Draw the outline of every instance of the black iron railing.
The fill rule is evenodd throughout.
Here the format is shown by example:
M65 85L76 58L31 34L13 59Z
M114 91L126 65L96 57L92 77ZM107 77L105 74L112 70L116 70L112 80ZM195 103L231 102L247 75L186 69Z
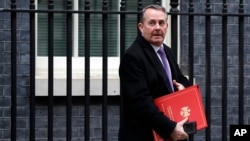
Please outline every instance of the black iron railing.
M91 15L98 14L102 15L102 45L102 60L103 58L102 70L102 141L108 141L108 86L108 75L108 18L109 14L116 14L120 16L120 49L120 57L125 52L125 47L126 15L131 14L137 15L137 21L139 21L139 14L143 4L143 0L138 0L137 11L126 11L126 0L121 0L119 11L109 11L108 6L109 0L102 0L102 11L95 11L91 10L90 1L84 0L84 10L73 10L73 0L66 0L66 10L54 10L54 0L48 0L48 10L41 10L35 9L36 5L35 0L30 0L29 9L21 8L17 8L17 0L10 0L10 8L3 8L0 12L10 13L11 29L11 117L11 141L17 140L17 78L17 14L22 13L29 13L30 35L30 85L29 96L30 100L29 132L29 140L36 141L35 127L36 121L36 104L35 85L36 79L35 68L36 52L35 48L36 42L36 19L35 14L40 13L48 13L48 91L48 115L47 140L53 141L53 129L55 128L53 122L54 113L53 109L54 105L54 46L54 13L65 13L66 15L67 45L67 85L66 108L67 112L66 119L66 137L67 141L72 140L72 92L72 46L73 42L72 29L72 22L73 14L84 14L85 44L85 74L84 108L84 141L90 141L90 100L91 96L90 87L90 37L90 27ZM195 17L204 17L205 29L204 27L205 37L204 45L205 47L205 83L204 87L205 93L204 95L207 119L209 125L204 135L207 141L212 140L211 117L211 111L212 75L211 52L212 44L211 33L212 17L221 17L221 58L222 62L221 79L221 100L222 106L221 121L221 137L223 141L228 140L228 107L229 103L227 102L228 96L228 43L228 17L238 17L238 87L238 102L238 124L244 124L244 85L244 78L247 74L244 70L244 48L245 44L244 40L245 36L245 18L250 17L250 13L245 13L243 0L238 1L238 12L232 13L228 13L228 5L226 0L223 0L221 13L213 13L211 9L212 3L208 0L204 0L205 8L203 13L195 12L194 3L192 0L188 1L188 11L180 11L177 7L181 5L179 0L170 0L170 4L171 8L169 12L171 19L171 46L176 55L178 54L178 46L181 46L185 43L178 44L180 29L186 27L179 23L179 18L188 17L188 46L188 72L189 78L192 82L195 76L194 59L194 53L196 49L194 43L195 37L194 27L196 26ZM151 3L161 4L161 0L156 0ZM192 135L189 140L195 140Z

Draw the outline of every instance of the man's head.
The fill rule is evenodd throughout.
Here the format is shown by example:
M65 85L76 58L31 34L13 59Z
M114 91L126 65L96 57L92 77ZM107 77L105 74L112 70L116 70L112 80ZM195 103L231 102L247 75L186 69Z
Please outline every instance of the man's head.
M168 26L167 21L167 13L164 7L157 5L149 5L142 10L142 14L140 22L138 25L139 29L140 30L142 35L146 40L152 44L152 45L159 46L163 43L167 29Z

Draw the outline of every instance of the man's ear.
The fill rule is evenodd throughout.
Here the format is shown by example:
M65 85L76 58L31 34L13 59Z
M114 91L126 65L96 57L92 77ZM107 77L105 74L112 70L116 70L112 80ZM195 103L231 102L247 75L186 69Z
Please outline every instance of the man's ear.
M138 28L142 34L143 27L143 24L142 23L138 23Z

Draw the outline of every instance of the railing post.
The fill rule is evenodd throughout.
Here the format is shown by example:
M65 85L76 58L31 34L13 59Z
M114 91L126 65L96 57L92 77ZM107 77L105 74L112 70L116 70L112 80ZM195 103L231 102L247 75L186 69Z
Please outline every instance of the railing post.
M84 98L85 106L84 104L85 112L85 117L84 136L85 141L90 141L90 13L86 13L84 14L85 20L85 46L84 44L85 48L85 89ZM85 10L90 10L90 4L89 0L85 0Z
M125 13L121 13L120 16L120 32L121 30L120 35L120 55L119 53L120 57L120 61L122 59L123 55L125 52L125 37L126 25L125 27L126 19L126 15ZM121 0L120 5L120 11L122 12L126 11L126 0ZM121 114L122 107L122 103L121 96L120 97L119 108L120 122L123 117ZM120 95L122 95L121 89L121 85L120 88Z
M189 27L188 25L189 31L188 30L189 34L188 32L189 44L189 48L188 46L189 52L188 51L189 56L189 79L191 82L192 84L193 82L193 74L194 68L193 70L194 62L194 15L191 14L194 12L193 1L191 0L189 2L189 13L190 13L188 17L189 17Z
M189 59L189 68L188 66L189 70L189 80L192 84L193 82L194 75L193 77L194 69L194 67L193 69L194 65L194 15L192 15L193 11L194 13L193 0L189 0L189 13L190 13L188 17L189 17L189 24L188 28L189 28L188 34L189 42L188 51L189 57L188 61ZM194 134L190 134L189 137L189 141L193 141L194 139Z
M205 33L206 37L205 41L206 47L206 70L205 74L206 80L206 85L205 90L206 88L206 98L205 96L206 102L206 117L208 125L210 125L211 117L211 17L212 16L208 15L204 18L206 18L205 31L206 29ZM210 141L211 139L211 126L208 126L206 129L206 141ZM210 13L211 11L211 5L210 0L207 0L206 5L206 10L205 8L206 13Z
M126 18L126 14L122 13L120 15L120 32L121 30L120 35L120 60L125 51L125 34L126 28L125 24ZM125 10L126 12L126 2L125 0L121 0L120 5L120 11L124 12Z
M16 119L17 113L16 115L17 107L17 96L17 78L16 69L17 69L16 65L17 65L16 61L17 57L16 58L17 52L16 43L17 39L16 34L17 33L16 28L17 25L16 20L17 18L16 11L11 11L11 141L16 141ZM16 9L16 0L11 0L11 9L14 10Z
M48 77L49 75L48 80L48 141L52 141L53 139L53 117L54 111L53 113L54 97L54 14L53 12L49 12L48 15ZM49 10L53 10L54 8L54 4L53 0L49 0L48 3L48 8Z
M238 88L239 102L238 100L239 106L239 124L242 125L244 124L244 16L241 16L240 14L239 19L239 42L239 54L238 52L239 60L239 71L238 73L239 77ZM239 13L242 14L244 13L244 7L243 0L240 0L239 7Z
M73 21L72 17L72 13L70 12L66 14L67 32L67 68L67 89L66 87L67 94L66 92L67 98L67 105L66 110L67 108L66 120L67 118L66 125L66 137L67 141L71 141L72 139L72 103L72 40L73 42L72 33L72 19ZM67 10L72 10L72 0L67 0Z
M177 56L178 40L178 14L176 14L180 12L179 11L177 7L178 7L179 3L179 1L177 0L170 0L170 4L171 8L170 10L171 14L171 47L174 53L176 58L175 58L177 61Z
M155 0L155 2L154 3L158 5L162 4L161 3L161 0Z
M35 109L36 111L35 104L36 106L35 101L35 66L36 58L35 53L36 55L35 44L35 32L36 34L35 27L35 12L31 12L30 10L30 141L35 141ZM30 9L33 10L35 9L35 4L34 0L30 0Z
M141 12L143 8L143 4L142 0L138 0L138 4L137 11ZM137 16L137 23L139 23L141 17L141 13L138 13ZM140 34L139 28L137 31L138 34Z
M222 141L227 141L227 130L228 132L227 125L227 81L227 45L227 27L228 19L227 15L223 15L222 18L222 100L222 133L221 138L222 136ZM222 13L225 14L227 13L227 4L226 0L223 0L222 9Z
M107 61L108 55L108 14L104 12L108 11L108 2L107 0L103 0L103 4L102 11L103 9L102 20L102 40L102 45L103 43L102 50L103 65L102 68L103 68L102 75L102 141L107 141L108 139L108 130L107 125L108 127L107 120L108 115L107 108L107 103L108 99L107 95L108 87L108 75L107 77L108 69L108 59Z

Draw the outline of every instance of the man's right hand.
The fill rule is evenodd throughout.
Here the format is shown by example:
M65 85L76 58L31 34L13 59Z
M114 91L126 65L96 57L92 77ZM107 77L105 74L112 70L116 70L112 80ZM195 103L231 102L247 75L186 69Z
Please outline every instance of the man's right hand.
M185 132L183 127L184 123L186 123L188 120L188 118L183 119L182 121L178 122L176 126L170 135L171 137L174 141L188 139L188 134Z

